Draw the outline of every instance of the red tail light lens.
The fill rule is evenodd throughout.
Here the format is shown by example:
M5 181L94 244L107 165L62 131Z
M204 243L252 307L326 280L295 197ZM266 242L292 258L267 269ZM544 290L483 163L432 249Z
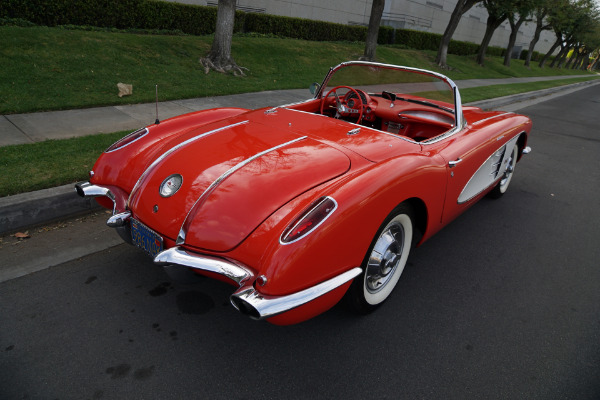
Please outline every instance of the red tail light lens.
M148 128L141 128L127 135L113 144L107 148L106 153L116 150L125 146L132 143L143 136L148 132Z
M280 242L283 244L288 244L299 240L307 235L315 229L321 224L334 212L337 207L336 201L330 197L323 197L311 205L302 215L286 228L281 237Z

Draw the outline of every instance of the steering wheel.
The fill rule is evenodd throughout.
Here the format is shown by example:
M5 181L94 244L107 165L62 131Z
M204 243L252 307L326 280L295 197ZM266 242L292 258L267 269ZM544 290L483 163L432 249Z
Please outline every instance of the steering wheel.
M335 118L346 117L350 117L354 115L358 114L357 123L361 121L363 115L364 109L364 104L362 98L357 90L351 87L347 86L336 86L329 91L326 96L323 97L321 103L320 113L324 115L324 107L326 100L332 93L335 95L336 103L336 113ZM355 94L358 104L354 104L353 107L349 107L347 98L350 93ZM337 90L342 89L342 88L349 89L345 96L341 100L337 93Z

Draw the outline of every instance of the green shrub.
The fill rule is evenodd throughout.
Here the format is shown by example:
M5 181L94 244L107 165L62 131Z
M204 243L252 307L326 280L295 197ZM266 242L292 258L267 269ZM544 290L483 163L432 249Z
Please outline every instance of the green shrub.
M70 25L118 29L134 32L138 31L147 33L164 32L175 34L205 35L214 33L217 8L152 0L0 0L0 24L25 24L27 20L37 25L52 26ZM264 14L236 11L234 30L237 33L251 33L315 41L343 41L358 42L366 40L367 27ZM378 43L420 50L437 51L442 35L427 32L381 26L379 30ZM479 45L474 43L451 40L448 53L460 55L469 55L477 53ZM499 56L503 54L504 49L497 47L488 47L487 54L491 56Z
M264 34L273 34L279 36L315 41L364 41L366 37L366 28L362 26L353 26L305 19L254 13L247 13L244 18L243 31Z
M536 62L540 61L544 54L541 53L536 51L533 51L531 59L532 62ZM522 60L526 60L528 52L528 48L522 50L519 58Z

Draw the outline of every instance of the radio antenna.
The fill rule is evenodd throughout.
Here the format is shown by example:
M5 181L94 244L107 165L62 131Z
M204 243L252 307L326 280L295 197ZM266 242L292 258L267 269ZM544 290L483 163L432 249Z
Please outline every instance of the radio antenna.
M156 125L160 124L160 122L158 114L158 85L155 85L156 101L156 118L155 123Z

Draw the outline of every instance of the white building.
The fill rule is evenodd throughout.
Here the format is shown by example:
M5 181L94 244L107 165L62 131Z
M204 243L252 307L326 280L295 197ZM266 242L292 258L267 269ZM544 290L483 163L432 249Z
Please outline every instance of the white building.
M237 8L243 11L264 13L283 16L295 17L332 22L344 24L363 25L368 25L372 0L237 0ZM382 19L382 25L430 32L442 34L446 27L457 0L387 0L385 6ZM488 13L481 4L475 6L465 13L452 39L480 43L484 35ZM515 46L523 49L527 49L534 33L535 23L524 23L520 29ZM507 20L495 31L490 46L506 47L510 33L510 25ZM547 52L556 39L552 31L544 31L534 50L543 53ZM166 0L189 4L216 6L219 1L195 0Z

